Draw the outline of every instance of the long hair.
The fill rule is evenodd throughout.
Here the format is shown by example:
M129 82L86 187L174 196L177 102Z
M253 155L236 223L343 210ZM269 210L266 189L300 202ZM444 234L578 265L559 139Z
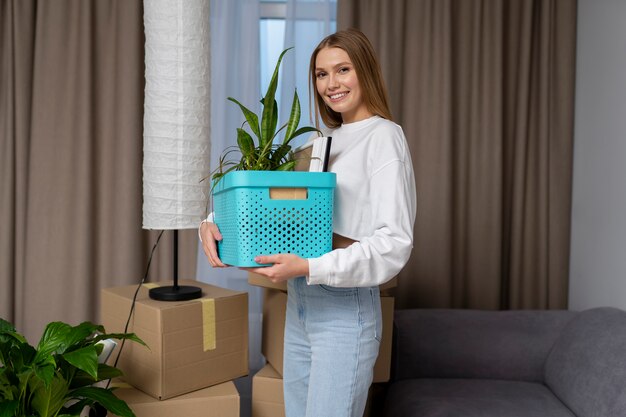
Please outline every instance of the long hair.
M312 53L310 64L310 74L309 97L315 96L315 124L319 129L319 120L320 116L326 126L330 128L338 128L343 122L341 114L334 111L326 105L323 99L317 91L315 70L317 55L321 49L335 47L344 50L348 55L354 67L362 92L364 102L370 112L388 120L392 119L387 92L378 60L369 39L359 30L351 28L331 34L322 40Z

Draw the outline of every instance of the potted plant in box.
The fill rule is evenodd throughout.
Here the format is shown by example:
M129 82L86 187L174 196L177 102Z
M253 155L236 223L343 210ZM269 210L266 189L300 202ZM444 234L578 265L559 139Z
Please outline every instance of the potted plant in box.
M26 341L25 337L17 332L12 324L0 318L0 417L78 417L84 408L99 405L120 417L131 417L135 416L126 403L115 396L110 388L92 386L98 382L121 376L122 372L118 369L98 362L98 358L104 346L99 341L111 338L131 340L146 345L133 333L113 334L106 334L103 327L87 322L74 326L60 322L53 322L47 325L37 346L33 347Z
M256 255L274 253L295 253L304 257L315 257L332 250L332 218L333 192L336 182L335 173L292 172L297 162L291 149L290 142L296 137L307 132L321 132L313 127L298 128L301 112L297 90L294 94L289 120L278 129L278 105L275 98L281 61L288 48L281 53L267 91L261 101L263 108L261 118L232 97L227 98L239 106L245 118L243 125L237 129L237 146L227 150L221 155L219 165L212 174L212 186L215 220L224 238L218 242L219 257L227 264L243 267L260 266L253 260ZM272 196L272 190L277 188L305 190L306 197L285 201L276 201ZM226 159L234 150L242 154L238 161L230 161ZM285 131L282 142L274 143L279 133ZM246 124L257 140L244 128Z

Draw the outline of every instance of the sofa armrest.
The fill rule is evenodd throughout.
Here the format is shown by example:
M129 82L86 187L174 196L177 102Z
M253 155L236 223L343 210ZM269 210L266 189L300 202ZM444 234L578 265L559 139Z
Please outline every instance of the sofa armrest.
M394 323L395 329L392 375L395 380L413 378L482 378L527 381L543 381L545 361L561 330L578 313L563 310L553 311L497 311L421 309L410 309L395 311Z

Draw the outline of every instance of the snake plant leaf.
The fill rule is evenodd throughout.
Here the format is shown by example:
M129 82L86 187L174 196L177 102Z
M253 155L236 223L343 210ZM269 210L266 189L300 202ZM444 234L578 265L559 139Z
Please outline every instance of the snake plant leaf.
M276 163L280 162L288 153L291 149L291 146L287 144L282 144L276 149L272 155L271 160Z
M273 142L275 137L278 136L278 135L281 131L287 127L288 123L286 123L282 125L275 133L273 138L272 139L272 144Z
M272 138L277 123L278 115L278 107L276 104L275 97L278 81L279 68L284 55L288 51L294 47L292 47L284 50L279 57L266 94L263 99L263 109L261 123L261 128L262 132L260 145L264 146L266 142Z
M272 107L273 111L266 116L266 110L269 106L264 105L263 115L262 122L262 137L260 141L261 147L263 148L268 145L271 145L273 139L275 135L276 128L278 121L278 105L276 101L273 101Z
M293 133L295 132L299 123L301 114L301 109L298 96L296 91L294 91L294 95L289 119L287 123L287 128L284 139L283 144L287 144L292 138Z
M277 171L293 171L296 165L296 161L293 161L293 160L284 163L276 168Z
M248 132L241 128L237 128L237 134L238 132L237 141L238 145L242 153L246 157L253 153L255 148L254 142L252 138Z
M231 97L228 97L228 101L229 100L235 103L239 106L243 113L253 133L261 140L261 135L259 127L258 116L253 112L240 103L239 101Z
M108 410L111 413L121 417L136 417L135 415L125 402L116 397L111 391L103 388L93 387L81 387L71 392L73 397L86 398L98 403Z
M302 127L294 132L291 137L290 140L295 138L296 137L308 132L316 132L319 134L321 134L320 130L313 127Z

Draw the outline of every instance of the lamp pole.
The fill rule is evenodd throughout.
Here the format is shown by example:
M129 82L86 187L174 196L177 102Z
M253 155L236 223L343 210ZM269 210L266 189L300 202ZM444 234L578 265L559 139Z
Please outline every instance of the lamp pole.
M174 243L173 248L173 285L161 287L153 288L149 290L149 296L153 299L163 301L180 301L196 299L202 296L201 288L193 286L179 286L178 281L178 229L174 229L173 232Z

